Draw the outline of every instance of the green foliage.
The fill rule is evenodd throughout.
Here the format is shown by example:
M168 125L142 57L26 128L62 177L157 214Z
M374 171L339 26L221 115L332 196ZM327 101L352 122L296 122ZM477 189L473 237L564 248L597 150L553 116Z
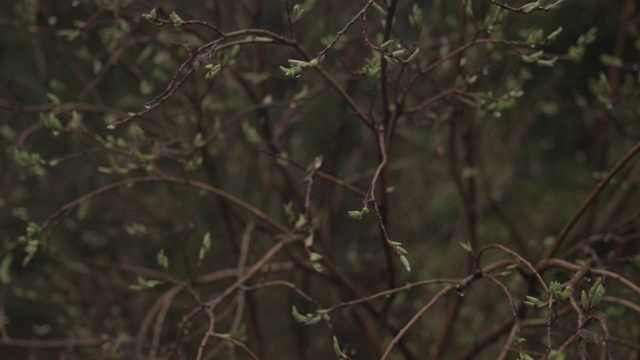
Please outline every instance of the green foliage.
M596 39L597 28L593 27L583 34L579 36L577 40L576 45L570 47L567 54L570 59L576 62L580 62L583 60L586 49L586 46L594 42Z
M409 262L407 258L408 252L403 248L401 242L389 241L388 243L394 251L399 257L403 266L407 272L411 272L411 267Z
M461 242L459 243L461 246L466 252L473 253L473 249L471 243L467 241L468 242Z
M302 71L306 68L313 68L318 66L322 61L324 57L322 55L321 57L312 59L310 61L306 61L291 59L288 60L289 68L284 67L280 65L280 69L288 76L292 76L297 77L301 75Z
M210 80L214 78L219 74L222 69L222 65L220 64L215 65L211 64L209 64L204 67L208 70L208 71L205 76L206 80Z
M128 234L134 236L142 236L146 234L147 232L147 227L143 224L135 222L131 222L133 223L128 224L125 229Z
M348 211L348 215L353 219L360 220L366 215L370 212L367 206L366 205L360 210L354 210Z
M13 259L13 257L12 253L8 253L0 262L0 284L1 282L5 286L11 282L11 277L10 270Z
M544 2L544 0L537 0L536 2L528 3L524 5L519 9L525 13L530 13L535 10L540 9L541 6Z
M142 277L138 277L138 281L137 284L129 286L129 289L138 291L155 288L160 282L161 281L155 280L149 280L145 279Z
M161 249L157 255L157 260L158 266L162 267L163 269L168 270L169 266L169 264L167 256L165 254L164 249Z
M202 242L202 244L200 248L198 259L200 261L202 261L211 248L211 236L210 232L207 232L204 236Z
M142 14L142 18L151 22L155 21L157 18L157 14L156 9L152 9L150 13L148 14Z
M340 347L340 345L337 338L334 335L333 340L333 347L335 354L336 355L338 359L351 359L345 354L344 354Z
M548 303L537 298L536 297L527 295L526 300L522 302L528 307L539 308L545 307L549 304Z
M409 17L409 21L412 26L417 29L421 27L423 20L423 12L419 5L416 2L412 7L410 16Z
M184 22L180 17L180 16L175 13L175 11L170 14L170 18L174 25L174 26L178 27L182 26L183 22Z
M190 358L348 358L458 358L470 353L479 358L586 358L606 342L611 358L629 358L640 330L631 305L639 281L637 246L637 151L640 78L634 51L640 49L640 31L633 11L618 3L543 0L486 2L468 0L420 2L384 1L342 2L337 1L233 2L154 3L155 10L130 1L74 1L62 7L30 0L0 4L0 46L0 145L5 156L0 159L0 222L3 232L0 266L2 332L8 334L0 350L5 358L148 358L167 356ZM50 339L69 342L70 346L50 348ZM449 301L457 293L464 301Z
M548 359L551 360L565 360L566 358L565 353L559 350L552 350L549 352Z
M550 292L552 296L555 300L562 301L566 301L572 296L573 292L573 288L569 286L564 286L556 281L552 281L549 286Z
M526 354L522 353L520 353L517 359L520 360L534 360L534 358Z
M309 260L311 261L313 267L318 273L322 273L324 269L321 263L321 261L323 258L323 256L319 254L314 252L310 252L309 256Z
M318 323L324 319L328 319L328 315L320 313L311 313L303 314L299 313L297 309L294 304L291 313L295 321L302 324L307 325L313 325Z
M366 58L366 63L362 70L363 73L368 77L373 78L377 78L380 72L381 68L380 58L376 56L373 56L367 59Z
M615 57L605 53L604 53L600 55L600 60L604 65L612 67L621 68L625 65L624 64L621 59Z
M602 278L598 277L590 289L588 293L583 290L581 294L581 303L582 307L585 311L590 312L599 305L605 292L605 289L602 283Z

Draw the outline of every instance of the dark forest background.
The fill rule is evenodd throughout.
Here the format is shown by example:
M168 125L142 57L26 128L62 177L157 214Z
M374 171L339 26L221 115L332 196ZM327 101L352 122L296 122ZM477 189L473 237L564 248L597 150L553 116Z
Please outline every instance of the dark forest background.
M509 0L229 1L79 0L67 1L0 1L0 355L1 359L640 359L640 160L640 3L630 0Z

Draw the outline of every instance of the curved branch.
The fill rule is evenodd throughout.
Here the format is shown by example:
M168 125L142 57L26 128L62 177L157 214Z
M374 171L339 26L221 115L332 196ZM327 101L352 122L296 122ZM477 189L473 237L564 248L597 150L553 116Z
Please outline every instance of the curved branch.
M41 227L40 234L48 227L50 223L59 217L75 208L84 202L94 197L112 190L132 184L141 183L172 183L197 188L206 191L222 198L242 208L267 224L274 229L282 233L289 233L289 228L249 203L232 195L225 191L216 187L200 182L177 177L169 176L158 177L156 176L144 176L146 177L128 178L111 183L94 190L75 200L64 205L43 222Z
M561 246L569 233L591 205L618 172L636 155L640 152L640 141L633 148L629 150L627 154L618 161L603 180L598 183L588 196L580 207L566 224L563 228L546 254L545 259L549 259L555 256Z

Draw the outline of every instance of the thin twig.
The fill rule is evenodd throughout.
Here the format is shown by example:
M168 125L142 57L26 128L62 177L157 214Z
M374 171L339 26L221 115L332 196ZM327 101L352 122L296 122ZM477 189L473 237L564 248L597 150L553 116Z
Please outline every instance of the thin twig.
M612 168L604 179L598 183L588 196L580 207L573 215L569 221L565 225L547 252L545 259L553 258L558 251L569 233L604 189L609 183L632 158L640 152L640 141L634 147L629 150L627 154L620 159Z

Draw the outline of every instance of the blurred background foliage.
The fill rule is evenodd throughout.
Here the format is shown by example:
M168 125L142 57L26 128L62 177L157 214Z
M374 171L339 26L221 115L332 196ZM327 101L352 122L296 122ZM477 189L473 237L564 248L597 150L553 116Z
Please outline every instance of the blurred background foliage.
M526 1L351 1L229 1L80 0L68 1L0 1L0 173L2 184L0 196L0 351L5 359L169 358L204 359L328 359L336 356L331 337L351 359L381 358L389 347L395 359L540 358L544 356L638 358L640 335L637 289L605 277L606 300L594 310L560 301L547 308L524 307L525 296L549 297L523 262L503 252L479 249L498 243L535 266L546 283L571 281L577 303L603 273L577 270L569 265L604 270L638 284L640 218L638 212L640 165L633 159L614 177L565 240L557 236L596 185L639 140L640 21L638 1L574 1L539 1L537 8ZM509 261L441 298L395 342L390 340L447 284L419 286L417 281L461 279L501 259ZM301 325L291 313L293 305L303 314L336 306L318 325ZM213 319L202 312L215 299L215 335L200 345ZM407 285L407 289L356 304L345 303ZM412 271L406 270L390 240L401 242ZM308 64L292 77L279 67L294 69L290 58ZM362 210L363 198L370 211L359 220L350 218L348 212ZM236 281L256 264L255 273L238 287ZM378 212L370 200L373 179ZM543 262L551 257L565 261L561 265ZM518 269L498 275L511 262ZM386 156L388 161L377 177L376 170ZM546 319L554 320L549 338ZM549 354L547 346L564 351ZM592 322L581 323L580 313Z

